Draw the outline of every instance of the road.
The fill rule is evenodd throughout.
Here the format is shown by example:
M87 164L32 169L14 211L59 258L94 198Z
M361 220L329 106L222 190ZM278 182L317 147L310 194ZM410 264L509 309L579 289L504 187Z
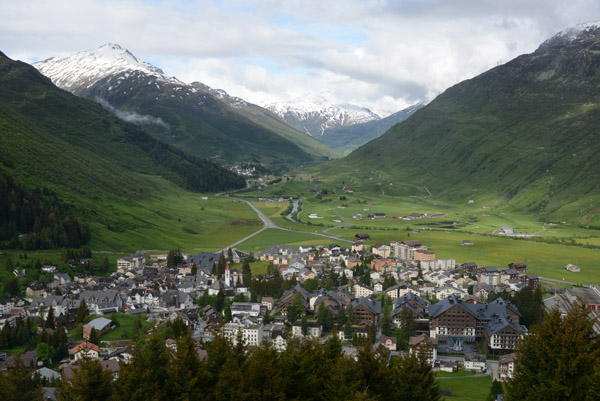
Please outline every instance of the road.
M243 199L233 198L239 201L247 203L256 213L262 221L264 225L261 229L228 246L222 249L220 252L225 252L229 248L233 248L238 245L259 234L267 229L276 229L284 231L294 232L318 236L334 240L337 242L353 243L353 241L342 239L336 236L313 232L299 230L293 229L285 228L278 226L269 218L261 211L254 205L249 201Z
M580 283L562 280L555 279L539 276L537 277L541 280L553 282L557 283L573 285L574 286L581 285L584 287L589 287L589 285L582 284Z

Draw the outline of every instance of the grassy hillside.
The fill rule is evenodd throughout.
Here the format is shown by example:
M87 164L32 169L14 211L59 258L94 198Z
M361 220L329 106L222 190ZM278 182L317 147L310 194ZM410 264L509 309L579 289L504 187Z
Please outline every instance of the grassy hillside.
M598 188L600 145L597 128L600 123L600 55L596 50L600 45L600 31L565 45L546 48L519 57L508 63L450 88L429 104L379 138L363 146L338 163L323 168L329 175L360 169L364 178L372 176L374 171L383 172L375 179L393 181L395 187L388 193L422 195L425 189L436 197L460 202L492 195L526 211L539 213L550 219L578 219L584 222L600 221L598 204L600 197ZM414 187L412 193L406 185Z
M254 215L246 206L236 205L232 209L227 205L203 208L200 195L189 191L215 191L243 186L243 179L215 165L159 142L137 127L119 120L96 103L72 95L57 88L30 65L10 60L0 53L0 167L20 185L31 188L47 187L57 193L62 202L67 203L76 216L90 225L92 233L91 246L112 250L129 250L141 247L157 247L162 249L179 245L191 248L216 248L229 244L229 237L212 236L210 240L203 241L209 231L222 227L235 239L255 230ZM228 224L238 220L242 222L228 228Z

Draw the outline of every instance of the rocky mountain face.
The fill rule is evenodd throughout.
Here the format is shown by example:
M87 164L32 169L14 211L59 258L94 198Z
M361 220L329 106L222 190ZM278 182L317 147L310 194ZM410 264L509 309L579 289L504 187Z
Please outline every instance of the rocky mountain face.
M290 127L266 110L200 83L186 84L175 78L167 75L161 70L135 57L132 53L116 44L107 44L96 49L61 58L54 58L33 64L37 69L52 80L56 85L73 93L98 102L121 118L144 126L145 130L161 140L184 149L196 155L226 162L250 161L264 163L295 163L332 157L336 153L317 141Z
M586 222L600 221L600 163L600 132L600 25L595 23L576 27L559 34L545 42L533 53L520 56L505 64L451 87L430 103L380 137L359 148L339 163L354 165L367 165L372 169L378 169L417 188L425 186L435 195L454 199L458 201L493 195L521 209L528 210L550 219L571 218Z

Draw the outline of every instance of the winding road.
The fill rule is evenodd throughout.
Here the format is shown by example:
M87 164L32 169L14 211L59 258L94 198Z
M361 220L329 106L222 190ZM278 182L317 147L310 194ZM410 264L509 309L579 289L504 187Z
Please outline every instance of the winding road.
M337 242L344 242L352 244L354 241L343 239L338 236L324 234L320 233L298 230L286 228L278 226L269 218L253 204L249 201L242 199L236 198L232 198L241 202L245 202L247 204L255 211L258 216L263 222L264 226L259 230L226 247L219 252L225 252L229 248L233 248L238 245L259 234L267 229L276 229L284 231L294 232L318 236L334 240Z

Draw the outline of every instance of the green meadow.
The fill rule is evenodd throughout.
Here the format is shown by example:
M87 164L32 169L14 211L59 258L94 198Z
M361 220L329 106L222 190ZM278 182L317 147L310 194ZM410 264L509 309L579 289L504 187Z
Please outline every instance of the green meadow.
M538 220L538 216L524 212L505 200L490 195L477 197L472 203L441 201L426 194L403 196L384 195L358 184L358 177L346 173L332 177L314 176L320 181L316 183L297 179L291 182L272 185L262 191L261 196L291 195L302 200L302 209L298 216L301 223L292 223L280 215L287 207L288 203L275 203L253 202L277 224L282 227L305 231L324 233L351 240L357 232L367 232L371 235L372 243L418 239L436 253L438 258L454 258L458 263L473 262L487 266L505 267L512 262L523 262L527 264L529 271L544 277L587 284L600 282L600 243L600 230L568 221L547 223ZM325 244L336 240L316 239L304 243L300 234L283 233L279 235L265 233L246 242L241 246L261 247L272 238L277 242L292 245L303 243ZM395 215L404 216L414 212L423 213L445 213L443 217L432 219L403 220L390 218ZM519 232L533 234L534 238L515 238L496 235L501 226L510 226ZM352 219L357 212L365 216L370 213L386 213L387 217L383 219ZM563 268L569 263L574 263L582 269L582 273L570 273ZM327 194L322 194L320 199L310 189L327 190ZM472 240L474 246L460 246L461 240ZM258 195L246 193L244 197L251 200ZM316 214L320 219L308 219L309 214ZM352 193L343 192L344 187L352 189ZM384 178L373 174L379 180L386 182Z
M455 378L438 380L441 390L448 390L452 392L452 397L444 397L445 400L468 401L485 401L491 389L491 380L490 376L484 376L480 377L473 377Z
M186 252L213 251L220 249L262 228L262 223L252 209L243 202L236 202L232 199L198 194L182 190L162 180L163 187L161 192L152 197L137 202L125 203L127 202L112 203L110 208L105 208L104 213L110 213L111 221L119 220L118 225L108 225L95 222L91 224L93 236L90 245L95 250L126 250L130 252L139 249L168 249L179 248Z
M287 231L276 229L268 229L239 245L238 248L253 251L258 251L275 244L285 244L290 246L313 245L323 245L325 246L335 241L335 240L317 236L306 233L300 233Z

